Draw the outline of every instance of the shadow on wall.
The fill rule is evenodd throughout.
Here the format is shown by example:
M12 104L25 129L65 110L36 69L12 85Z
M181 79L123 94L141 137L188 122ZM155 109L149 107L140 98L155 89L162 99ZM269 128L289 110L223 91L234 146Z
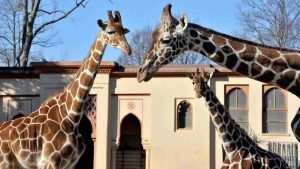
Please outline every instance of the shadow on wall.
M35 94L39 93L40 89L39 82L38 84L39 79L29 79L31 80L25 79L3 79L4 81L0 80L2 81L0 84L0 93L7 94L25 94L23 93L30 94ZM25 90L27 91L24 91Z

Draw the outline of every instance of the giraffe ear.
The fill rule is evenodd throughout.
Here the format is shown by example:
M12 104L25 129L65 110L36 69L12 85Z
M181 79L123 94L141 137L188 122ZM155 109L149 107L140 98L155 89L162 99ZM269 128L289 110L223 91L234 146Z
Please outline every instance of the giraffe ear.
M176 29L177 32L180 33L182 32L187 28L188 24L188 19L186 14L183 14L179 19L179 23Z
M107 24L105 23L100 19L98 19L97 22L100 27L102 30L106 30Z

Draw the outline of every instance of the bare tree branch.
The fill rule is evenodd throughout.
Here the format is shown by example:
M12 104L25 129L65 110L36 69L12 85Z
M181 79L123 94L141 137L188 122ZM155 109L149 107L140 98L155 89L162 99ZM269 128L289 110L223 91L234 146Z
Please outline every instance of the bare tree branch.
M34 38L38 33L40 31L45 27L51 24L53 24L65 18L69 15L75 10L79 7L81 6L86 7L83 4L83 2L86 0L82 0L79 2L77 2L77 0L76 1L76 2L75 6L72 8L67 12L63 15L59 17L56 19L46 22L36 29L33 35Z
M66 18L79 7L85 7L88 0L73 0L75 4L68 12L57 8L58 1L49 2L38 0L1 0L0 5L0 62L8 66L19 66L26 67L29 61L42 59L43 52L38 50L42 47L49 47L54 46L60 43L60 41L56 39L56 32L52 30L52 25L57 22ZM37 48L32 48L32 46L40 46Z
M243 36L251 40L258 41L264 44L286 48L300 49L300 43L299 39L300 31L299 24L300 26L300 4L298 0L243 0L239 8L241 18L240 19L243 29Z

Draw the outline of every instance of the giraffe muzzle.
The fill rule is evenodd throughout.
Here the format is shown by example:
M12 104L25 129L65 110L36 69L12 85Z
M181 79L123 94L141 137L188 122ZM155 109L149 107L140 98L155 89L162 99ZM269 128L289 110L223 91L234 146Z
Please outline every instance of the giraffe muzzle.
M140 68L138 72L137 73L137 79L139 83L144 82L142 81L146 82L149 81L152 77L152 75L146 71L141 68Z

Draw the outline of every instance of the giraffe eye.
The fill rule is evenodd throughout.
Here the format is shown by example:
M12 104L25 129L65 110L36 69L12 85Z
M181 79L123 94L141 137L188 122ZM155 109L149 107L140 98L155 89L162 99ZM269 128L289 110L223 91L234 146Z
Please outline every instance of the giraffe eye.
M109 34L113 34L117 31L110 31L106 32Z
M196 82L192 82L193 86L195 83Z

